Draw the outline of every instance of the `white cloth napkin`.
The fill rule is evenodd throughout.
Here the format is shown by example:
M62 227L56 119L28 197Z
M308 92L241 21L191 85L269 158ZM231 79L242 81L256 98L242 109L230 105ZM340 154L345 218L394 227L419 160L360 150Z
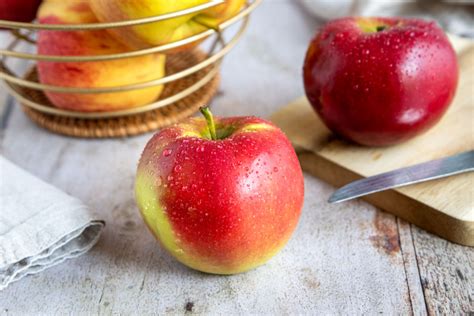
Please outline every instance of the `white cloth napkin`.
M0 156L0 290L6 288L10 283L30 274L33 274L60 263L69 258L74 258L88 251L96 243L105 224L103 220L98 220L82 202L72 197L26 172Z
M470 37L474 37L474 0L387 0L300 0L310 13L323 20L327 20L345 16L393 16L420 17L437 20L445 30L456 35Z

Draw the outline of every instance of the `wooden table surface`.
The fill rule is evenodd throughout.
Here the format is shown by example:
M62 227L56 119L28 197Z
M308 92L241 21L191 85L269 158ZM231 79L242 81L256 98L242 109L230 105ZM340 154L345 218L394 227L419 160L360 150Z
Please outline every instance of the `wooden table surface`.
M457 245L441 239L361 201L330 205L325 202L335 189L306 173L305 178L306 193L304 207L298 228L286 248L266 265L247 273L233 276L213 276L190 270L175 261L161 250L142 222L133 199L133 184L136 165L141 151L151 134L126 139L100 140L73 139L52 134L37 127L29 121L16 104L0 107L0 149L2 154L31 173L81 199L100 213L108 223L98 245L87 254L15 283L0 293L0 314L30 314L164 314L202 313L217 314L418 314L466 314L474 311L474 249ZM306 46L318 23L308 15L294 1L266 0L254 14L249 30L242 41L227 57L223 65L221 90L213 103L214 112L223 115L244 115L251 114L267 117L275 110L302 94L301 69ZM0 102L5 103L5 90L0 90Z

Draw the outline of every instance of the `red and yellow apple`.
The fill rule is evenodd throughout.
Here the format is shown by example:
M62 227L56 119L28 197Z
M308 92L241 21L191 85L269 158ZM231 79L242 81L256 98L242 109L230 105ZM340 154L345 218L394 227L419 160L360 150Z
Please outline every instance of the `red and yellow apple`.
M198 12L175 18L137 26L125 28L115 28L108 30L124 44L134 48L146 48L152 46L165 44L183 39L207 30L209 27L214 28L220 23L235 15L241 8L244 4L246 0L226 0L223 4ZM101 22L112 22L143 18L170 13L189 8L209 2L211 0L182 0L178 1L160 0L124 0L120 1L110 0L90 0L91 7ZM185 47L190 48L192 44Z
M146 224L165 249L178 260L189 267L205 272L219 274L234 274L254 268L266 262L286 244L297 224L303 203L304 187L302 172L296 155L286 136L276 127L267 121L254 117L217 118L215 124L210 113L205 109L207 120L200 118L192 118L187 121L164 129L152 137L146 146L139 162L136 179L136 200Z
M160 54L150 54L145 56L105 61L83 62L50 62L42 61L38 62L38 69L40 82L45 84L68 87L88 88L113 87L134 84L149 81L163 77L165 72L165 56ZM103 30L85 31L45 31L38 32L38 53L46 55L73 56L116 54L129 51L128 47L115 40L109 33ZM89 94L46 92L49 99L56 107L78 111L111 111L142 106L155 101L159 96L163 88L162 86L155 86L149 88L107 93ZM40 23L61 24L95 23L97 20L90 8L87 0L64 1L60 0L45 0L40 8L38 18Z
M41 0L0 0L0 20L6 20L18 22L30 22L35 18L36 14L38 8L41 3Z
M417 19L389 18L344 18L332 21L322 27L309 46L304 64L304 84L307 97L314 108L326 125L335 133L359 144L380 146L402 142L427 130L439 121L451 102L456 90L458 79L458 68L456 55L446 35L435 23Z

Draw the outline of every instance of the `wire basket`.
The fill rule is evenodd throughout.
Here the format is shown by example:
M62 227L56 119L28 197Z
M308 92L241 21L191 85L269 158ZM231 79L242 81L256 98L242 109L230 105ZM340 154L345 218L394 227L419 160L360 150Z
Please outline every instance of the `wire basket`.
M61 56L41 55L19 51L20 44L35 45L34 32L39 30L64 31L95 30L135 26L174 18L196 12L202 11L223 3L223 0L214 0L198 6L162 15L132 20L108 23L80 24L43 24L12 22L0 20L0 28L9 28L14 37L7 47L0 49L0 78L4 81L8 91L19 101L27 115L38 124L55 132L72 136L87 137L120 137L134 135L150 131L175 122L193 114L201 105L208 103L217 90L219 79L219 66L224 56L236 45L248 26L249 15L263 0L249 0L245 6L238 14L222 23L217 27L178 41L149 48L115 54L86 56ZM169 55L166 64L166 76L155 80L119 86L87 88L68 87L43 84L38 81L35 64L25 74L16 74L7 64L8 59L20 59L28 61L79 62L105 61L135 57L158 53L163 53L210 38L210 45L206 52L199 49L195 49ZM44 91L59 93L90 94L101 93L116 93L152 87L164 84L164 89L158 100L144 106L114 111L88 112L81 112L57 108L53 106L45 96ZM224 34L229 27L240 22L239 26L230 39L226 41Z

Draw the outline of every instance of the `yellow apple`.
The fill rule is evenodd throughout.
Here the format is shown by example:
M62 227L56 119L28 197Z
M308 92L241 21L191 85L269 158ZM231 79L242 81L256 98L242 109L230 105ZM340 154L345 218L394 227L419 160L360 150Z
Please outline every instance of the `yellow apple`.
M177 41L186 38L204 31L210 28L214 28L222 22L237 14L244 4L246 0L227 0L223 4L198 12L175 18L142 25L124 28L112 28L108 30L124 44L134 48L145 48L164 44ZM90 0L91 7L100 21L105 22L112 22L142 18L165 14L189 8L209 2L209 0L182 0L178 1L164 0L124 0L120 1L112 0ZM187 49L194 45L186 45Z

